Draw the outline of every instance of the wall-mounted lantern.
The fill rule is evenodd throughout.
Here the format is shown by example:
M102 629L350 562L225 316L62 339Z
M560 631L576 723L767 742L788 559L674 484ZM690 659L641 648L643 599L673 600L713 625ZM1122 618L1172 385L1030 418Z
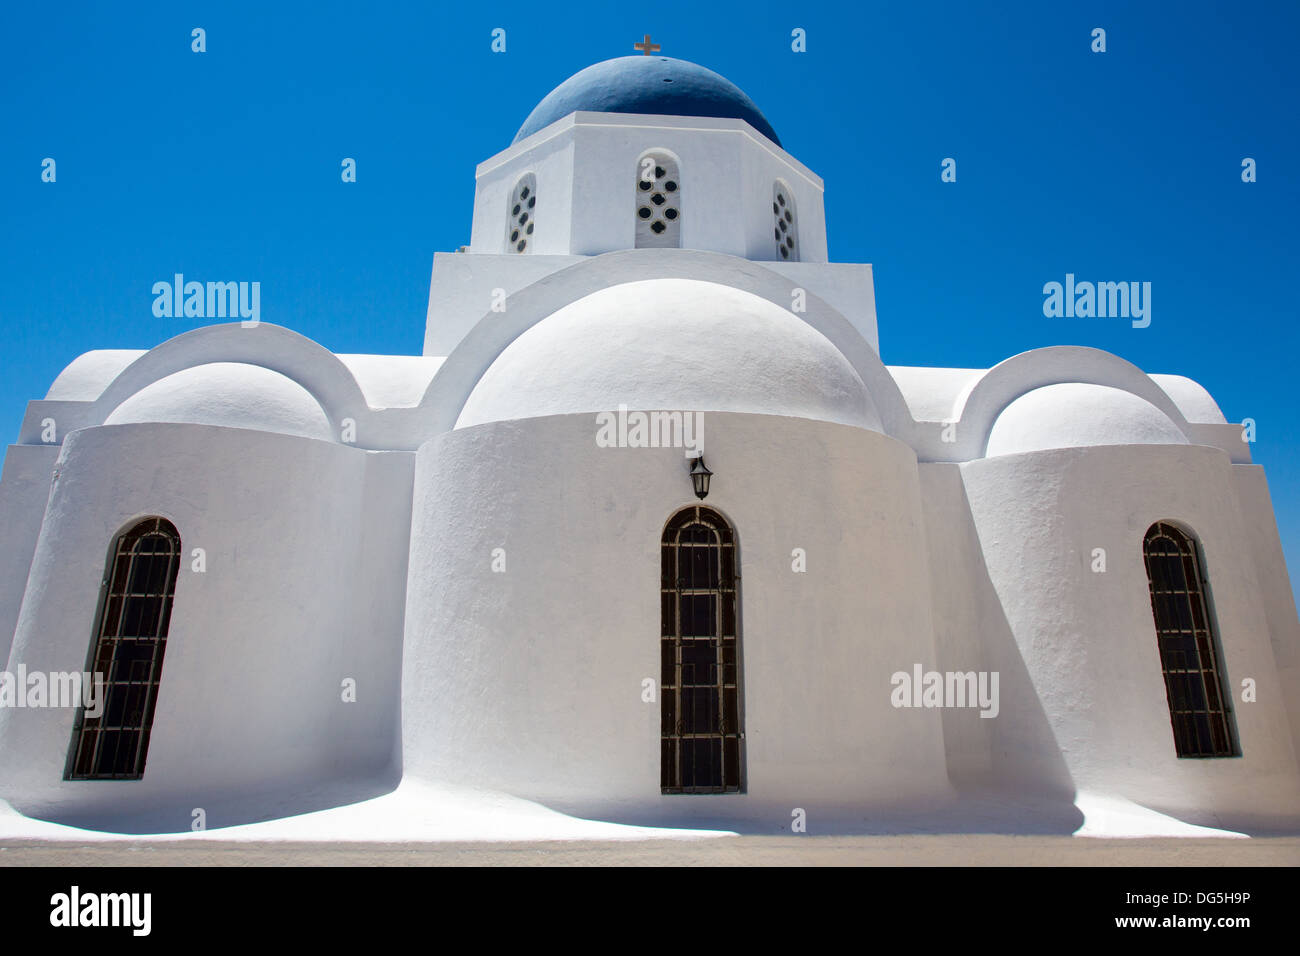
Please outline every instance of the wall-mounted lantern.
M702 500L706 498L709 492L710 482L713 473L706 467L702 453L691 460L690 475L697 498Z

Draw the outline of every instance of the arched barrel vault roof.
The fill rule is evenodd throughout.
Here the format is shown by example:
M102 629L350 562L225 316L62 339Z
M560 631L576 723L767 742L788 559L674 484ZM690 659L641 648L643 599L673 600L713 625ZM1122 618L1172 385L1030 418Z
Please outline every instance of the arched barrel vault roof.
M79 355L59 375L46 398L30 403L18 438L21 444L45 444L43 422L52 416L58 423L58 441L73 430L103 424L120 404L168 377L205 365L242 364L276 372L304 389L321 407L336 438L342 439L341 426L349 418L356 424L349 443L365 450L413 450L430 434L430 411L417 406L442 359L436 356L336 355L307 337L286 328L263 322L247 329L236 323L206 326L183 333L147 351L110 350Z
M658 278L613 285L576 300L525 331L501 352L481 378L462 409L456 428L558 414L597 413L627 405L635 409L689 409L804 418L884 431L869 390L840 350L817 330L780 305L734 286L688 279Z
M93 417L101 421L128 398L167 376L201 365L215 363L240 363L262 367L285 376L308 391L318 401L334 427L345 417L364 417L370 411L363 394L351 372L332 352L310 339L286 328L266 323L245 329L238 322L198 328L181 334L144 353L119 373L95 401Z
M953 444L954 460L977 458L985 454L990 431L999 414L1017 398L1035 389L1050 385L1076 383L1106 386L1125 391L1145 400L1165 414L1189 440L1193 441L1186 417L1171 397L1137 366L1111 353L1094 348L1077 346L1055 346L1031 350L1006 359L966 386L956 399L951 420L956 420L956 440Z
M525 331L576 300L615 285L649 279L681 278L725 285L748 291L788 310L798 284L758 263L719 253L672 249L642 249L610 252L567 267L509 296L505 312L487 312L445 361L430 384L420 405L431 415L429 436L452 429L476 384L502 351ZM826 337L846 358L868 389L886 433L908 442L915 426L899 388L867 341L837 310L809 291L805 291L806 311L793 314Z

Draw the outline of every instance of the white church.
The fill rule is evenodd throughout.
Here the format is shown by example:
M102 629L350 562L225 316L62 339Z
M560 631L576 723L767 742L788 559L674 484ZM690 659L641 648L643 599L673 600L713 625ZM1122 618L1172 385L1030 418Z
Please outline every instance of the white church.
M399 840L438 815L452 836L512 807L617 827L780 833L805 813L808 832L916 829L1071 833L1294 832L1300 824L1300 629L1265 478L1242 434L1196 381L1146 372L1108 352L1073 346L1028 350L987 369L887 366L879 352L871 265L830 261L820 177L787 152L757 106L730 81L700 66L655 54L646 51L581 70L543 98L507 147L479 164L470 245L434 257L422 356L339 354L282 326L238 321L195 328L145 351L91 350L72 361L27 411L0 478L0 798L7 807L0 833L53 825L84 832L189 833L201 807L208 828L263 826L365 806ZM77 700L53 700L67 675L89 675Z

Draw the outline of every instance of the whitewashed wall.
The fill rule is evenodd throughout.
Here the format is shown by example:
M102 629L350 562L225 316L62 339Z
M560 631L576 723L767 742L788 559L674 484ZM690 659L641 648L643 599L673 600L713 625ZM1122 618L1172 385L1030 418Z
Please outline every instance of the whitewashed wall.
M729 254L758 261L778 259L773 236L772 185L778 177L789 185L797 206L801 261L824 263L828 260L822 180L786 152L755 132L742 120L577 112L496 155L478 167L471 252L503 253L508 199L518 178L528 171L537 173L538 199L534 252L546 255L593 255L635 247L637 159L649 149L670 151L680 162L682 209L681 247Z
M1104 446L1035 452L970 462L960 466L988 573L1025 666L1024 680L1003 680L1004 715L1011 722L1042 707L1073 784L1079 789L1113 794L1194 822L1244 826L1293 816L1300 805L1300 784L1283 698L1288 692L1277 670L1254 553L1257 541L1241 518L1231 464L1225 452L1201 446ZM1174 519L1195 531L1204 551L1228 686L1236 697L1235 718L1243 754L1240 758L1181 759L1176 756L1143 562L1142 540L1151 523ZM1257 680L1258 702L1241 703L1241 679ZM1107 572L1092 572L1093 548L1105 548ZM985 629L984 640L998 640L996 629Z
M1233 465L1232 474L1242 521L1241 531L1247 536L1262 597L1262 605L1283 691L1282 697L1289 716L1293 748L1300 763L1300 669L1300 624L1264 470L1256 465Z
M15 626L27 584L28 574L49 495L54 464L60 449L55 445L43 446L10 446L6 453L0 487L0 541L5 542L0 557L0 669L8 658Z
M403 695L404 771L414 777L494 787L579 812L670 820L761 817L789 825L792 806L816 813L849 806L864 812L948 794L940 717L935 710L895 710L890 703L892 672L935 659L915 457L907 446L872 431L805 420L714 412L705 415L706 460L716 474L707 502L733 522L739 540L747 793L741 796L662 796L659 791L659 704L641 702L641 681L659 677L659 547L664 523L678 508L695 503L681 449L597 448L594 415L578 414L487 424L448 433L420 449L416 473ZM794 548L807 551L807 573L791 571ZM494 548L505 549L506 572L491 571Z
M993 519L983 530L974 524L959 464L933 463L920 465L920 482L933 595L936 642L936 671L999 673L999 715L984 719L977 710L952 708L942 710L948 774L954 786L971 791L1002 791L1017 800L1028 798L1073 802L1075 787L1055 739L1045 705L1034 690L1013 631L985 563L984 546L1001 546L1002 535Z
M187 831L193 808L204 807L211 827L263 817L288 815L390 789L396 777L402 612L408 542L411 454L373 454L321 441L243 430L184 424L134 424L83 429L67 437L37 549L10 660L31 670L83 670L92 638L106 554L115 535L141 515L161 515L177 526L185 553L206 550L206 573L194 573L186 559L180 572L144 780L62 782L75 713L72 709L0 709L0 795L31 815L94 826ZM343 703L340 684L347 677L357 680L357 703Z

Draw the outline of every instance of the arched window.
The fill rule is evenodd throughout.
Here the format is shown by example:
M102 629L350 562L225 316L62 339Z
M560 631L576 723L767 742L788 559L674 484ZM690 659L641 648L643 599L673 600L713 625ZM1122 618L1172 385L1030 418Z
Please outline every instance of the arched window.
M645 154L638 160L636 176L636 217L635 248L675 248L680 246L681 205L680 198L680 181L677 163L667 152L656 151Z
M150 517L138 522L116 538L102 587L99 619L88 670L103 679L103 696L94 714L83 707L78 710L65 779L138 779L143 777L181 554L181 542L174 525L161 517Z
M706 793L741 792L743 785L740 654L738 633L736 544L733 532L725 518L710 509L692 505L670 518L661 541L661 789L663 793Z
M536 182L534 173L527 173L519 179L513 191L508 210L506 229L506 251L512 253L523 254L529 250L535 226Z
M1239 755L1230 713L1230 697L1225 695L1222 668L1213 624L1208 589L1195 539L1174 525L1158 521L1148 530L1143 544L1151 601L1177 755L1181 757L1219 757Z
M797 232L797 219L793 196L788 186L780 179L774 183L773 197L774 233L778 258L783 261L799 261L799 250Z

